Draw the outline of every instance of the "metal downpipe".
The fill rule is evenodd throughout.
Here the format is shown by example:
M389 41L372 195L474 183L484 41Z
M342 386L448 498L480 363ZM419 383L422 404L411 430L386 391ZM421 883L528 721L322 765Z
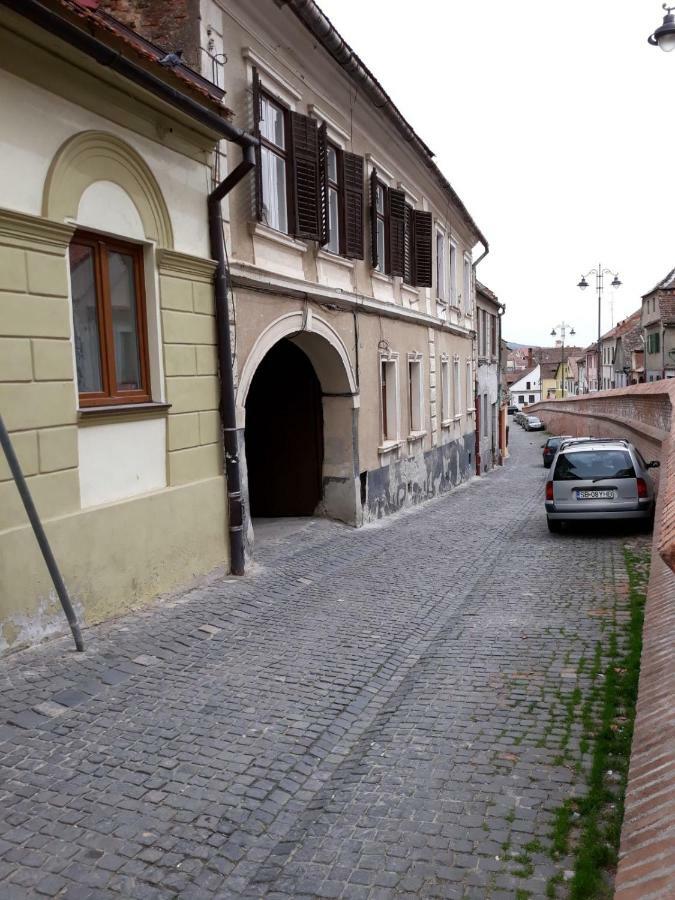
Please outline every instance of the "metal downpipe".
M221 386L220 406L223 434L226 481L228 496L228 520L231 573L242 576L245 572L245 559L243 533L243 505L242 501L233 371L231 330L230 332L228 296L229 290L229 272L224 243L221 201L255 165L255 143L246 143L243 147L243 160L208 197L208 216L211 253L218 266L214 277L218 360Z

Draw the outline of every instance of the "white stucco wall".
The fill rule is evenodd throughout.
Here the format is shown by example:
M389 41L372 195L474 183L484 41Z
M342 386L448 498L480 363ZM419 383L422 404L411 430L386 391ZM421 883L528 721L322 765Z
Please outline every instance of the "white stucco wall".
M166 487L166 420L162 418L112 423L82 427L78 430L79 474L82 509L89 507L131 497Z
M4 71L0 71L0 95L2 99L2 126L0 130L0 197L5 208L33 215L42 214L43 188L53 157L64 142L73 135L86 130L106 131L129 143L145 160L158 182L169 209L177 251L206 257L210 256L205 208L205 192L210 175L208 167L64 99ZM91 203L86 200L85 209L91 208Z

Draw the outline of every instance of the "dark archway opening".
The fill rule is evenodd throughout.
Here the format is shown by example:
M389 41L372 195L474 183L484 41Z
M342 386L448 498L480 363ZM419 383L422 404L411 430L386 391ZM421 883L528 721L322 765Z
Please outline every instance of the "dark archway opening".
M250 513L252 517L312 516L322 498L323 438L322 390L313 366L306 354L289 340L283 339L267 353L253 377L246 401L245 437Z

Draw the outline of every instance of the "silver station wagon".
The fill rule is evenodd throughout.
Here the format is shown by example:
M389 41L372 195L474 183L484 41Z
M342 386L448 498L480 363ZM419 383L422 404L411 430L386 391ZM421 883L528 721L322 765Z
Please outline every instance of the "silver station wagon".
M563 442L555 457L546 481L545 505L549 531L559 532L564 522L603 520L642 520L647 528L653 523L655 500L655 486L647 470L660 466L658 461L646 462L633 444L624 440L586 439Z

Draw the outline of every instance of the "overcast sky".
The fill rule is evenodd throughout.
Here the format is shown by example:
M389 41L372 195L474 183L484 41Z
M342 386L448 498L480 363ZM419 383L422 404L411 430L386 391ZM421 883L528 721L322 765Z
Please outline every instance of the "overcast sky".
M645 38L662 22L661 4L652 0L571 0L563 3L520 0L319 0L320 6L363 59L436 156L436 160L491 243L491 253L478 268L478 276L507 304L504 337L527 344L551 344L550 329L563 319L575 325L578 343L589 344L597 334L597 301L593 286L583 293L576 287L580 274L599 264L619 271L624 286L618 291L605 290L603 331L610 327L610 300L614 299L614 324L639 307L641 297L675 265L675 211L672 207L673 107L675 100L675 56L649 46Z

